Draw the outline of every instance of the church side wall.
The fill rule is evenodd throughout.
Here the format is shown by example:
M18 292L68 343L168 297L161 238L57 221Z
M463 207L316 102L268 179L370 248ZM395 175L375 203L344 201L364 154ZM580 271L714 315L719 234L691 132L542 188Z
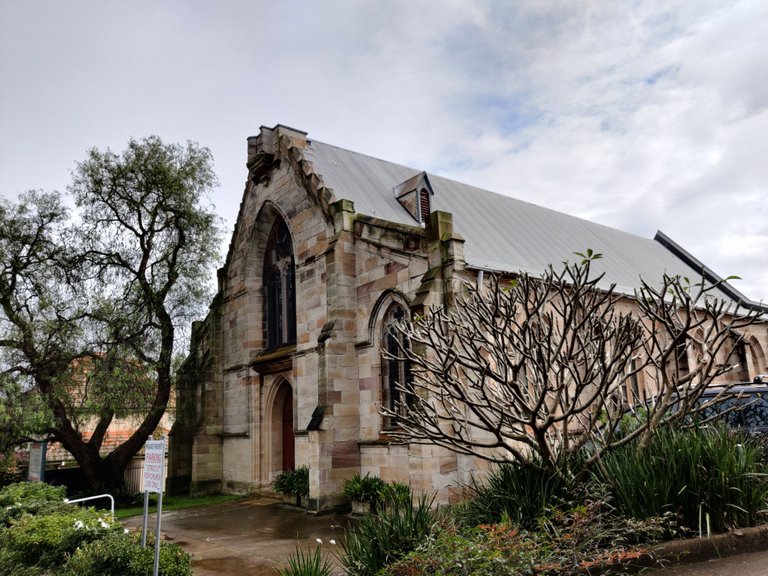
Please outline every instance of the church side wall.
M460 490L459 486L486 466L472 458L460 457L445 449L433 446L391 444L380 409L384 401L381 350L385 315L392 304L397 303L408 309L419 304L425 308L445 305L452 301L452 295L463 280L473 281L474 274L463 269L460 240L452 236L451 230L435 231L436 241L429 243L429 234L420 228L415 236L412 229L363 217L356 222L357 251L357 298L358 308L357 361L360 377L360 473L376 475L386 480L407 483L417 492L436 493L439 502L456 499Z

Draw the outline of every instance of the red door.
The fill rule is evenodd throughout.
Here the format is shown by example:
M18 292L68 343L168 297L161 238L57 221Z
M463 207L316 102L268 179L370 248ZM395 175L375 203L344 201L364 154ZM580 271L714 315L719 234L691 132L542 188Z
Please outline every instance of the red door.
M289 389L284 401L282 419L282 442L283 464L282 468L285 470L291 470L295 469L295 442L293 422L293 404L292 391Z

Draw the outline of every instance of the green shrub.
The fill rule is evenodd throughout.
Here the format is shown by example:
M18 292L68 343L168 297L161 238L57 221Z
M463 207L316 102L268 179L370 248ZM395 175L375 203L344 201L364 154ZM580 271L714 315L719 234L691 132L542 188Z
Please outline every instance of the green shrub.
M494 469L487 477L483 483L474 483L468 486L468 500L456 509L456 515L468 526L499 523L504 515L517 525L528 528L535 527L539 518L548 514L552 507L560 505L568 499L573 487L564 474L548 471L535 464L505 463Z
M671 513L677 516L680 526L696 531L707 529L706 520L708 514L711 530L718 533L732 527L752 526L756 524L768 498L765 458L762 448L752 439L730 434L726 430L703 427L683 431L663 430L656 433L645 450L640 451L634 442L602 457L602 469L595 471L596 477L611 487L616 504L622 513L630 517L640 519Z
M535 563L536 544L527 534L501 526L461 531L452 525L443 525L435 528L431 537L423 542L417 549L384 568L379 574L383 576L468 576L517 576L521 574L533 573L531 568Z
M66 510L40 515L26 514L12 521L10 526L0 530L0 574L11 574L19 568L47 569L62 565L77 548L112 533L123 529L107 515L94 509L69 506Z
M389 482L384 485L380 492L380 500L385 503L390 502L394 502L394 503L411 500L413 496L412 492L409 486L406 484L398 482Z
M431 508L433 498L422 496L415 503L411 500L387 503L376 515L363 515L355 528L347 530L342 547L344 552L341 558L341 562L351 576L372 576L385 566L397 560L414 549L429 536L438 518Z
M0 491L0 506L26 501L62 501L65 497L65 487L61 486L54 486L40 482L20 482L5 486Z
M381 498L381 494L387 484L379 477L368 474L361 476L358 472L355 475L345 481L343 488L343 493L349 498L363 502L378 503Z
M0 526L9 526L12 520L21 516L26 513L31 514L49 513L65 509L68 505L64 503L65 491L64 486L54 486L39 482L20 482L3 487L0 491Z
M274 489L279 493L288 495L309 496L309 471L306 465L294 470L284 470L276 477L272 484Z
M6 446L6 452L0 452L0 487L23 481L24 475L20 467L21 459L17 453L9 446Z
M288 495L293 494L293 478L294 470L285 470L280 472L272 483L273 489L279 493Z
M563 510L554 508L549 515L540 519L536 532L538 537L547 542L547 548L551 550L556 558L565 559L572 558L574 563L581 559L598 557L604 552L625 549L632 546L652 544L672 535L674 530L669 517L651 517L641 520L629 518L619 515L611 502L611 495L606 492L606 487L591 483L580 488L576 496L579 503Z
M553 509L546 518L542 517L534 530L524 530L505 519L499 523L468 528L455 524L450 516L444 516L429 538L425 538L416 550L387 566L378 576L468 576L516 576L521 574L578 575L597 573L625 574L642 554L642 550L632 546L657 542L666 532L665 520L661 519L638 521L616 517L608 501L590 498L566 511Z
M333 567L328 559L322 555L320 548L318 546L314 552L307 551L306 553L297 547L296 553L289 555L288 566L278 570L279 576L331 576Z
M294 480L293 478L294 494L301 496L309 496L309 471L306 466L302 466L294 471Z
M141 547L139 536L120 533L112 533L103 538L84 545L72 555L63 570L63 576L146 576L152 573L154 562L154 543L150 537L146 548ZM190 556L177 545L161 542L158 572L160 576L192 576L191 561Z

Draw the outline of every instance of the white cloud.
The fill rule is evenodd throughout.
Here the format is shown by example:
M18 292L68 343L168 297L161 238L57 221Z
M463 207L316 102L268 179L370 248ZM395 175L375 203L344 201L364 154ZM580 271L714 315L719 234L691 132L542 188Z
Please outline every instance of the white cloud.
M758 0L578 1L466 2L462 0L271 2L188 3L183 1L115 3L11 0L0 5L0 81L5 88L0 105L0 188L11 196L28 187L65 188L72 165L91 146L122 148L129 137L156 133L169 140L196 140L212 148L222 186L215 200L230 222L236 215L245 176L245 138L264 124L284 123L310 132L310 137L435 172L647 236L660 228L719 273L743 275L739 288L751 297L768 299L766 205L768 114L767 42L768 5Z

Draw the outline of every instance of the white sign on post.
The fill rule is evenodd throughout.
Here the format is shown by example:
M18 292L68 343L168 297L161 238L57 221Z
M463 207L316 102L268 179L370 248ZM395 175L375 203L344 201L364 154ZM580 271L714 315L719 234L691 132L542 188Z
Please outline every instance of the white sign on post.
M158 493L155 538L155 550L153 576L159 576L159 562L161 530L162 505L164 486L164 469L166 436L159 440L148 439L145 445L144 478L144 512L142 538L142 548L146 548L146 540L148 519L149 497L150 492Z
M165 440L150 440L145 443L145 456L143 473L144 475L144 488L145 492L161 493L164 491L164 470L165 448Z

